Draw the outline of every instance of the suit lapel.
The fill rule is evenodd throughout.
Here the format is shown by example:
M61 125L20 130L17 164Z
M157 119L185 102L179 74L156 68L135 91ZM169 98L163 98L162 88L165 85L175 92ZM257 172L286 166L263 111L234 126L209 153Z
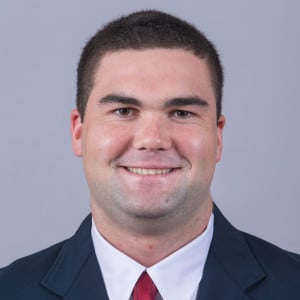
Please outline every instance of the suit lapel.
M235 283L225 271L213 255L210 255L207 260L206 266L210 266L206 269L198 290L197 300L230 300L250 300L244 293L242 289Z
M58 295L63 299L67 300L71 300L87 299L91 300L108 299L102 275L96 257L91 237L91 216L88 216L84 221L74 236L70 239L66 241L52 266L42 281L41 284L52 292Z
M242 234L232 226L223 216L216 206L214 208L214 234L210 249L205 266L202 280L199 286L197 300L222 300L226 299L235 300L250 300L244 291L249 288L261 282L265 278L265 274L258 264ZM108 300L102 275L96 257L91 237L91 217L89 215L72 238L65 242L53 265L43 279L41 283L44 287L66 300L78 300L82 299L97 300Z
M84 299L95 300L103 299L104 300L109 300L107 295L104 283L101 273L99 269L98 263L95 255L91 255L88 259L86 263L80 273L77 279L74 283L70 289L66 294L64 298L66 300L80 300Z
M197 300L208 300L212 299L216 300L220 299L241 300L251 299L244 292L249 288L260 282L265 278L265 274L259 265L245 240L243 235L230 224L224 217L216 206L214 208L214 234L207 260L205 266L202 280L199 287Z

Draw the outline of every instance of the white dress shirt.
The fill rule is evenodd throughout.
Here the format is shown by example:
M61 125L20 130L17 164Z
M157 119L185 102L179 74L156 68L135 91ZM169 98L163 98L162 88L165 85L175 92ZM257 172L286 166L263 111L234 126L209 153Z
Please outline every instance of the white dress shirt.
M100 266L108 295L110 300L127 300L132 299L131 296L133 289L140 275L145 271L149 274L156 286L159 293L155 300L195 300L197 293L199 284L202 278L203 270L206 261L213 234L213 221L214 217L212 213L207 227L203 233L186 245L151 267L147 268L140 264L117 249L101 236L95 225L93 220L91 232L97 259Z

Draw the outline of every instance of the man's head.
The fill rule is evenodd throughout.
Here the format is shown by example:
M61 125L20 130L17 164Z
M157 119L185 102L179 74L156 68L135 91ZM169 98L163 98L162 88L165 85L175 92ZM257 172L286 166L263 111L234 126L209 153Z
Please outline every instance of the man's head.
M94 84L94 77L103 56L108 53L129 49L151 49L155 48L178 49L182 49L190 51L198 57L205 60L208 66L216 100L216 112L218 121L221 111L222 92L223 82L223 73L221 64L216 50L212 43L200 32L192 25L182 20L168 14L157 11L149 10L134 13L116 20L108 24L91 38L85 47L82 53L78 68L77 91L77 108L83 122L87 101Z
M126 18L115 21L98 33L86 47L79 68L79 98L78 109L72 112L72 129L73 149L76 155L82 157L86 176L90 192L93 217L102 222L101 227L109 226L106 230L110 234L126 230L160 234L168 232L188 231L187 239L194 238L205 225L211 212L212 204L210 189L216 163L220 160L222 149L222 130L226 121L220 113L220 101L215 100L221 98L222 72L218 57L212 45L194 28L176 18L157 12L151 12L133 14ZM112 38L116 35L116 41Z

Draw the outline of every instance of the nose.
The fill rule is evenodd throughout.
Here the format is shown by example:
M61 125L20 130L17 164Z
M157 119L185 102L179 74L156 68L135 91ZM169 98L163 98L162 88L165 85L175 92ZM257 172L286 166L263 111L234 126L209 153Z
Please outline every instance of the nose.
M140 150L157 151L168 150L171 146L171 142L170 131L168 127L168 122L164 117L160 115L156 115L153 113L140 119L140 121L137 126L133 142L134 149Z

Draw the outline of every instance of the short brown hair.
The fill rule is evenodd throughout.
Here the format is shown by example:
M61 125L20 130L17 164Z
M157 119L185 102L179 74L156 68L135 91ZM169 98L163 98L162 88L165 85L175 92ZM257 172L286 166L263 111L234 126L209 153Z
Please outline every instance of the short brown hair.
M76 104L82 120L83 120L87 102L94 83L94 76L101 59L106 53L120 50L131 49L168 48L177 48L187 50L192 52L201 59L206 59L210 72L216 100L217 121L221 113L222 101L223 75L223 71L219 56L213 44L207 39L205 35L192 25L183 20L166 13L154 10L144 10L121 17L109 23L97 32L87 43L82 52L78 66L77 83L77 95Z

